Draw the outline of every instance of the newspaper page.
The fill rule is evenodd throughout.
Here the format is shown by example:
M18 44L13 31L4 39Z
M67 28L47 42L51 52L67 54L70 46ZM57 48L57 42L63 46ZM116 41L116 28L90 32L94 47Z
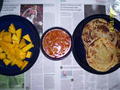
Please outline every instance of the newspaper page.
M116 77L115 76L115 72L117 76L119 75L118 73L119 70L108 75L98 75L92 74L84 70L76 63L75 59L74 59L72 54L70 54L69 57L68 57L62 61L61 62L61 85L60 90L118 90L119 86L118 87L119 80L116 79L118 79L120 78ZM71 0L61 0L60 3L60 22L61 20L60 26L66 28L72 35L76 27L81 21L82 20L87 17L91 15L98 14L106 14L109 7L108 5L108 1L106 0L81 0L83 1L75 0L77 1ZM113 81L113 77L115 77L117 82ZM112 83L117 83L115 85L112 85Z
M54 5L57 5L55 0L50 0L52 1L46 0L4 0L2 9L0 13L0 16L12 14L13 15L19 15L24 17L34 24L37 29L40 36L40 38L44 31L45 31L49 28L55 26L56 18L56 13L58 13L53 11L57 11L55 7L57 7ZM40 54L38 58L38 59L31 69L25 73L23 77L24 82L23 84L24 90L56 90L55 87L55 63L53 61L47 60L46 59L40 50ZM1 89L0 87L0 90L4 90L5 89ZM8 90L10 90L10 89L9 87ZM15 89L16 90L19 88L17 88ZM12 89L13 89L15 88L11 88Z
M92 74L86 71L78 65L78 64L74 58L72 52L66 57L63 60L59 61L54 61L49 59L45 56L43 54L41 50L38 58L36 62L31 69L24 74L24 76L19 76L20 81L22 77L22 79L21 84L15 85L16 84L14 84L10 86L5 84L6 86L4 87L9 87L9 89L5 89L1 88L2 84L0 87L0 90L119 90L120 88L120 84L119 86L120 80L120 71L119 69L116 71L108 75L98 75ZM71 35L72 35L77 25L85 18L91 15L96 14L104 14L108 13L107 10L109 9L107 0L4 0L2 10L0 13L0 16L11 14L19 15L24 17L34 24L36 27L38 31L40 36L48 29L55 26L62 27L69 31ZM10 89L13 85L18 87L18 85L20 85L21 89L16 88L14 87ZM0 79L3 84L7 82L8 81L2 82L2 80L4 79ZM6 78L8 77L3 77Z

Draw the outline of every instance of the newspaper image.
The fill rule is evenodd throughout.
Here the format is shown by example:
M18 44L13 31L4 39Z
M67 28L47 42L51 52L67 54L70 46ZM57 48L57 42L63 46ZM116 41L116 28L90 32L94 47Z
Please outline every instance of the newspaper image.
M83 69L76 61L74 57L72 52L66 57L59 61L54 61L49 59L40 51L39 57L38 58L36 62L31 69L24 73L24 74L17 77L16 75L15 79L15 81L13 76L9 78L1 75L0 78L0 90L120 90L120 71L119 69L115 71L112 73L104 75L98 75L90 73ZM77 25L85 18L91 15L98 14L108 14L108 1L106 0L4 0L2 9L0 13L0 16L12 14L23 16L35 25L39 33L40 37L41 37L43 33L47 30L52 27L56 27L56 26L64 28L72 35ZM5 79L6 80L1 79L4 77Z
M20 10L20 15L24 17L34 24L37 29L39 33L43 33L43 5L33 4L22 4Z

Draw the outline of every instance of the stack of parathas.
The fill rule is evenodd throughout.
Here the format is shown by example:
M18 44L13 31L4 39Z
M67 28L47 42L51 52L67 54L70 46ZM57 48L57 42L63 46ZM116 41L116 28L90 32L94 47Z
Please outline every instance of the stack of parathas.
M90 66L96 70L99 71L103 72L107 71L113 67L117 64L119 63L120 57L120 32L115 29L114 28L114 32L110 32L110 23L105 20L101 18L96 19L92 20L85 25L83 29L82 37L84 45L85 45L86 53L86 58L89 65Z

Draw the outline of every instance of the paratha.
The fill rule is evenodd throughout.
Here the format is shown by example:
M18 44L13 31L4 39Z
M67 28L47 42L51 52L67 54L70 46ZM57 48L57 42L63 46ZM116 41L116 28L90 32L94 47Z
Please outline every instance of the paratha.
M110 69L111 67L115 66L118 62L118 58L116 56L116 49L114 44L109 40L104 38L101 38L99 39L93 43L95 45L90 45L87 52L87 60L89 65L93 68L99 71L106 71Z
M120 32L117 32L117 36L118 40L117 41L117 46L116 44L117 48L117 56L120 63Z
M86 58L89 65L90 66L96 70L99 71L103 72L108 70L115 66L115 65L119 63L118 61L120 61L120 52L119 54L120 46L120 36L119 31L118 31L114 28L113 27L114 31L115 32L110 32L110 23L105 20L106 19L99 18L97 19L92 20L85 25L83 29L82 35L82 39L86 50Z
M90 21L90 22L86 24L83 30L82 38L84 43L86 47L88 46L93 42L95 42L93 41L99 38L102 37L109 39L112 43L116 44L117 42L117 37L116 32L112 33L114 32L110 32L110 26L109 28L110 25L106 20L102 19L98 18L100 19L95 19Z

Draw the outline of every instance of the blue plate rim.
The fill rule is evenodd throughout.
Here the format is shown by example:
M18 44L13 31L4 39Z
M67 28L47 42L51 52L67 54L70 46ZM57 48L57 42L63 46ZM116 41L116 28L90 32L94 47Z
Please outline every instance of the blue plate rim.
M43 33L43 34L41 38L41 49L44 55L45 56L49 59L53 61L58 61L62 60L70 54L72 50L72 36L65 28L59 27L52 27L48 29ZM51 57L48 55L46 53L43 48L42 41L43 43L43 39L47 32L50 32L48 31L52 30L55 29L59 29L64 31L70 36L71 40L71 45L70 50L67 52L68 53L63 56L59 58L55 58Z
M112 20L111 19L111 18L109 15L101 14L94 14L96 15L92 15L88 17L87 17L80 22L75 29L73 33L73 40L72 45L73 43L73 48L72 52L75 59L78 64L85 70L91 73L99 75L103 75L111 73L117 70L120 66L120 64L115 65L114 67L109 70L105 72L101 72L94 69L88 65L88 62L87 64L84 62L87 62L86 59L85 53L86 54L83 42L81 37L84 26L90 21L97 18L102 18L108 21ZM82 48L84 48L84 53L85 51L84 58L85 56L84 61L79 57L78 52L76 52L76 43L79 41L76 41L76 40L78 36L80 36L80 43L78 43L78 45L81 44ZM116 22L115 23L114 27L118 29L119 32L120 30L120 23L117 19L113 18L112 19ZM80 30L81 30L80 33L77 32ZM119 22L119 26L118 24ZM77 34L81 34L79 35Z
M0 17L0 20L2 20L2 19L11 17L14 18L12 17L19 18L20 20L20 17L22 21L23 19L26 23L27 21L29 25L31 25L34 30L35 35L37 39L38 40L36 40L38 44L36 48L37 48L36 54L37 53L33 63L29 64L28 64L26 68L19 72L19 71L14 72L16 73L9 72L11 73L6 73L5 71L0 68L0 74L8 76L14 76L22 74L27 71L34 65L38 58L40 51L40 37L38 32L36 28L30 21L23 17L18 15L12 14L8 14L10 15L5 15Z

